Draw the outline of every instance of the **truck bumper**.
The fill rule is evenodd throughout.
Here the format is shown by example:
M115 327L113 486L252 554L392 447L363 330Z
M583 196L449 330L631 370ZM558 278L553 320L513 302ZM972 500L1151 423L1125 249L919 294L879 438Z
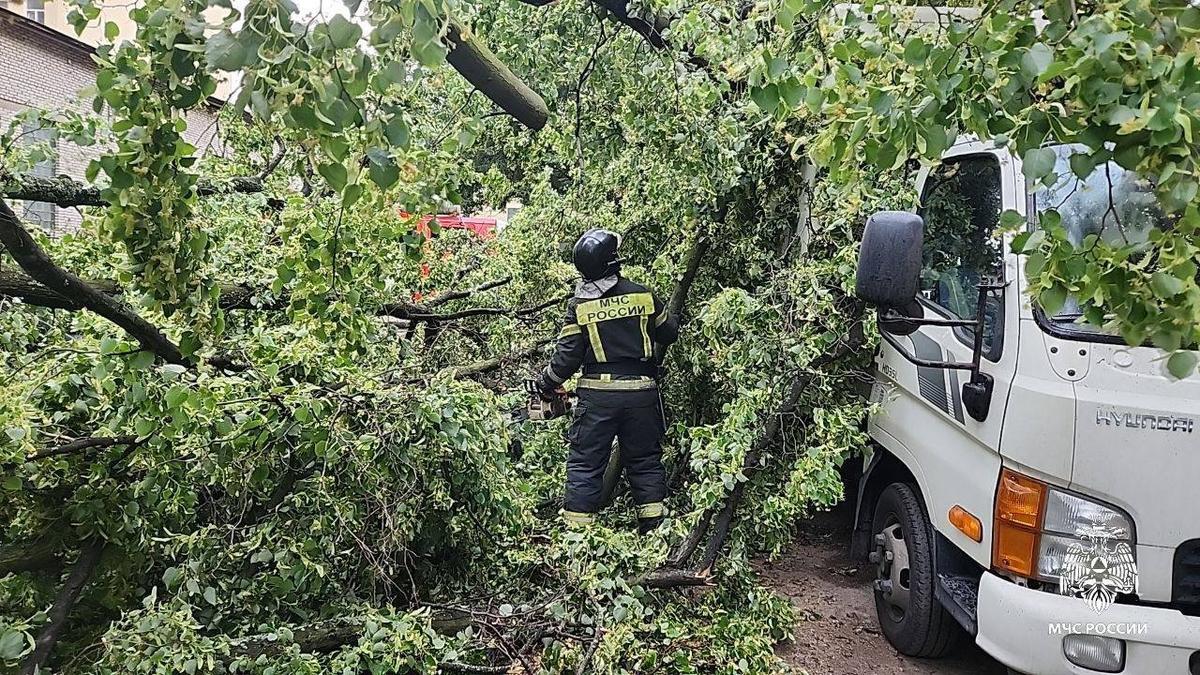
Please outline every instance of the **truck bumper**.
M980 647L1003 664L1018 671L1039 675L1086 675L1098 672L1072 664L1064 654L1063 639L1068 634L1091 634L1120 639L1125 641L1125 666L1121 672L1136 675L1188 675L1189 660L1200 647L1200 617L1187 616L1176 610L1117 604L1097 613L1083 600L1019 586L986 571L981 580L978 601L978 631L976 640Z

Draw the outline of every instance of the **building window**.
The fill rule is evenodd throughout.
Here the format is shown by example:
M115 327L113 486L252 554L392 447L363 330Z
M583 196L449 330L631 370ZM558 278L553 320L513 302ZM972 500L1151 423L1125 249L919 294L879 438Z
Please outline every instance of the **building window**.
M46 20L45 7L45 0L27 0L26 7L26 16L31 19L39 23L44 24Z
M26 174L42 178L54 178L57 167L54 153L56 141L51 129L41 127L35 123L26 122L22 138L29 143L49 144L49 156L35 165ZM50 233L54 230L56 218L56 207L52 204L40 202L25 202L25 207L22 215L25 222L34 223Z

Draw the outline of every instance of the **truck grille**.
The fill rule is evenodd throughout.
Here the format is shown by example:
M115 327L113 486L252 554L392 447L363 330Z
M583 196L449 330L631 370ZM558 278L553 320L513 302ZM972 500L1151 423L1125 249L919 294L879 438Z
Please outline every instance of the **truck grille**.
M1200 609L1200 539L1195 539L1183 543L1177 549L1174 561L1172 604L1178 606L1185 606L1185 612L1188 608L1193 611Z

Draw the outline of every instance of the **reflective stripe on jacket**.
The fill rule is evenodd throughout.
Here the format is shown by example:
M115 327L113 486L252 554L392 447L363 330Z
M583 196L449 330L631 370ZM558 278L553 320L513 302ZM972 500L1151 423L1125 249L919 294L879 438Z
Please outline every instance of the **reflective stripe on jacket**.
M609 380L588 370L630 370L629 374L651 375L655 369L654 344L670 345L679 337L677 320L670 316L664 304L646 287L621 277L617 284L600 297L593 299L572 298L568 303L565 322L558 338L555 352L543 375L546 381L555 385L562 384L583 366L587 380ZM613 364L611 367L597 364Z

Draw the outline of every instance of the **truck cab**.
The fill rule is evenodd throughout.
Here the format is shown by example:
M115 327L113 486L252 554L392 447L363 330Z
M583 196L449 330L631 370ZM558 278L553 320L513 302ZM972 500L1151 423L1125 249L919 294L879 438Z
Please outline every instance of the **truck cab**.
M1068 168L1073 146L1056 146L1058 183L1028 189L1018 158L992 144L962 138L937 165L919 174L917 213L881 212L868 220L857 279L859 296L879 308L881 336L868 427L871 445L858 486L854 546L877 570L874 594L882 632L901 653L924 657L941 656L963 632L1009 669L1033 675L1096 673L1200 673L1200 429L1200 376L1175 381L1167 372L1165 353L1151 346L1134 346L1081 321L1073 300L1052 317L1028 297L1025 275L1027 256L1010 250L1020 228L1002 227L1002 212L1015 210L1034 230L1038 212L1054 208L1076 243L1088 237L1144 237L1163 218L1146 183L1113 163L1080 180Z

